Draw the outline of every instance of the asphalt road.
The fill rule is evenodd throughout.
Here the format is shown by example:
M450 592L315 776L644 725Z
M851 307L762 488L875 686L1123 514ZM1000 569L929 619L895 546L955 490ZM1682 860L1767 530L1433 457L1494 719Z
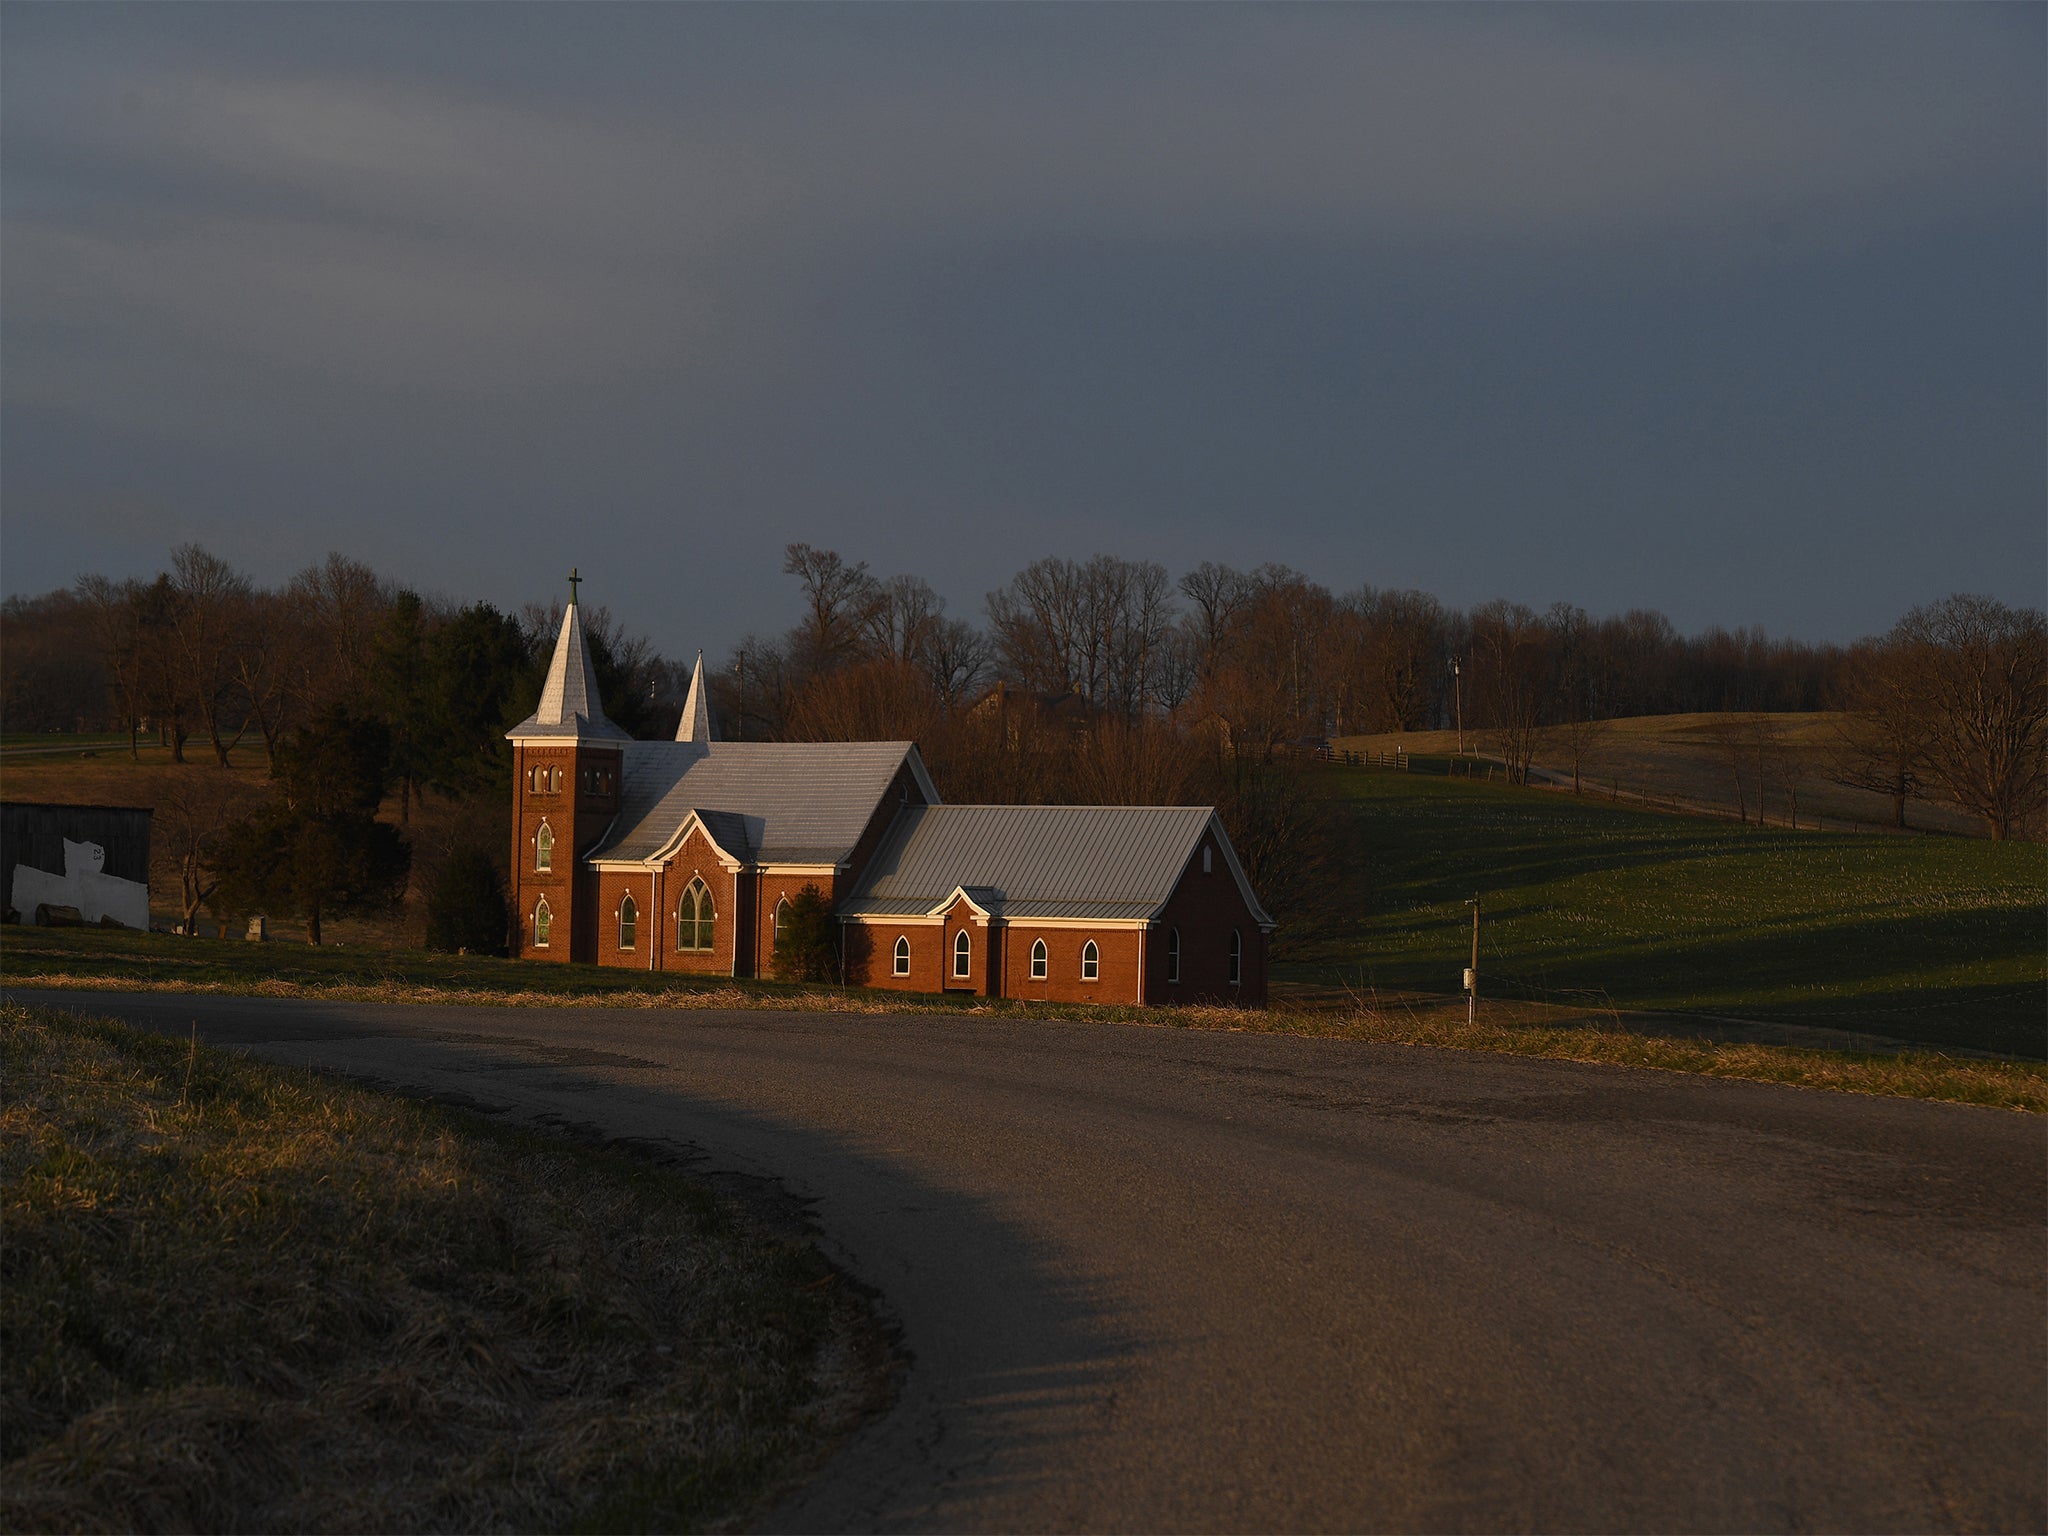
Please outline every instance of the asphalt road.
M294 1062L443 1094L477 1108L661 1144L808 1217L830 1257L879 1291L911 1361L900 1399L770 1523L786 1529L1539 1529L1891 1530L2048 1528L2048 1123L2039 1117L1619 1069L1313 1039L927 1017L378 1006L10 989L10 995L107 1013Z

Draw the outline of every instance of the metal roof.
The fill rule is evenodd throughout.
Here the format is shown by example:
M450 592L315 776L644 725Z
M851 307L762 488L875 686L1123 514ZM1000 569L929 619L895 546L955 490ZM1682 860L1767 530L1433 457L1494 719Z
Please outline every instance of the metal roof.
M839 911L844 916L925 916L962 886L993 915L1009 919L1054 918L1103 921L1142 921L1155 915L1172 894L1205 831L1214 823L1218 845L1257 921L1270 925L1243 875L1220 822L1210 807L1023 806L934 806L905 808Z
M624 743L620 811L607 835L587 857L604 861L639 862L660 853L692 814L697 814L716 841L735 857L751 862L832 865L847 859L906 759L925 794L937 798L911 742L808 743L714 742L630 742Z
M602 709L593 667L582 630L578 606L573 600L567 608L536 712L507 733L507 739L568 738L627 740L629 734L608 719Z

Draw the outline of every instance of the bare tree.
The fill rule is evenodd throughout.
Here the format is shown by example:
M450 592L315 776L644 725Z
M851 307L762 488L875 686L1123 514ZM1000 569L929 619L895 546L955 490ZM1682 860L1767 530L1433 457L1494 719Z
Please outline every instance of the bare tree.
M1537 736L1552 702L1554 679L1552 637L1549 628L1526 606L1498 600L1479 607L1471 616L1472 697L1504 763L1510 782L1527 785Z
M1989 597L1960 594L1911 610L1892 631L1910 695L1920 700L1928 728L1922 762L1961 807L1983 818L1993 839L2005 840L2048 800L2048 624L2040 610L2016 609Z
M366 693L374 636L392 597L390 591L368 565L335 552L295 576L285 592L306 638L298 652L291 689L294 706L309 713L334 703L359 699Z
M783 572L798 577L804 589L806 614L790 634L788 657L801 675L806 676L853 659L862 653L864 637L872 630L882 595L865 562L848 565L836 551L820 550L800 541L786 546Z
M77 582L77 590L91 618L92 630L101 653L111 693L130 735L131 757L139 759L139 729L144 710L148 660L144 632L145 599L143 586L132 579L118 584L101 575L88 575Z
M1199 683L1206 684L1214 677L1235 636L1241 618L1254 593L1253 581L1244 572L1206 561L1181 577L1178 588L1192 605L1188 620L1194 641Z
M219 883L216 859L229 828L251 810L250 791L230 774L175 774L157 800L151 820L151 859L159 887L175 884L179 890L183 934L194 936L198 911L211 900Z
M1928 748L1929 730L1921 700L1917 697L1905 647L1890 639L1864 643L1851 650L1836 689L1836 699L1844 713L1836 731L1836 748L1831 756L1830 775L1837 783L1882 794L1892 802L1892 826L1905 830L1907 801L1924 793L1920 767Z
M172 585L178 600L172 611L172 630L190 691L219 767L229 765L229 754L247 728L248 713L240 707L238 654L246 639L244 630L252 588L247 578L196 543L187 543L172 551Z

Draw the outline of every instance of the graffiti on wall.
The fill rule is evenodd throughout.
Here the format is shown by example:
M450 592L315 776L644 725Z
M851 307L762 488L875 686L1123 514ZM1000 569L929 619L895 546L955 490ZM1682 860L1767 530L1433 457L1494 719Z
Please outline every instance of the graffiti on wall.
M96 923L107 917L128 927L146 930L149 925L148 884L104 873L105 851L99 844L63 839L64 873L60 875L18 862L11 872L9 903L29 922L39 906L75 908L86 923Z

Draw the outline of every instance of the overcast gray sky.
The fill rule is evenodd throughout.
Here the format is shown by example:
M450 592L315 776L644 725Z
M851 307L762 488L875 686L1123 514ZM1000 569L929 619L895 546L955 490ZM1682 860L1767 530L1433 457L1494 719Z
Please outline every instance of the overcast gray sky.
M932 580L959 614L1041 554L1290 563L1333 586L1421 586L1458 605L1497 596L1845 639L1884 628L1907 606L1962 588L2039 605L2048 564L2048 11L2040 6L1064 6L12 5L0 9L0 572L7 594L161 568L171 544L195 537L270 582L337 548L425 589L512 604L555 596L573 562L596 600L677 656L785 625L796 609L779 550L795 538Z

